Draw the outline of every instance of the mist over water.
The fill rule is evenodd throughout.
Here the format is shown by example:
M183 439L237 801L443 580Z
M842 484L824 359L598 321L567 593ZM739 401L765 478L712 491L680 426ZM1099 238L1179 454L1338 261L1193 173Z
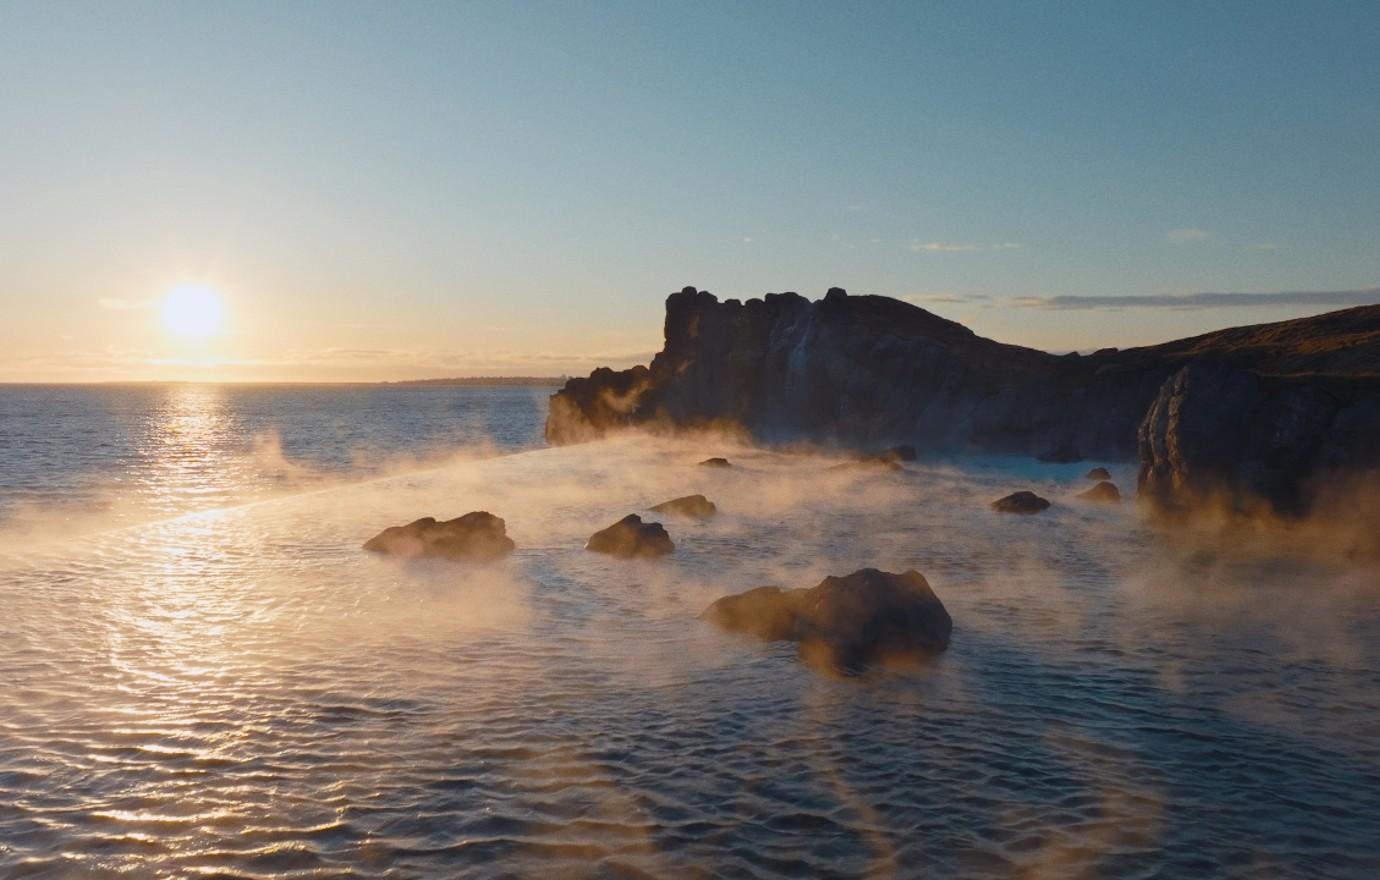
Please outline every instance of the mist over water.
M1087 467L995 458L921 462L899 472L829 471L830 460L741 448L724 441L637 437L417 468L337 468L333 479L266 498L97 531L65 543L0 539L0 626L0 876L467 877L1372 877L1380 870L1380 577L1373 568L1335 562L1289 534L1165 532L1143 520L1132 503L1104 507L1075 501ZM694 618L714 598L760 585L803 586L866 566L924 572L956 622L950 650L922 667L851 679L824 676L798 663L793 649L723 633ZM365 554L359 545L385 526L479 509L504 517L518 552L498 564L406 563ZM666 499L699 491L719 505L721 516L704 523L663 519L678 549L664 560L624 562L581 550L591 532ZM1027 487L1055 502L1039 517L999 516L990 500ZM295 465L294 428L280 429L286 463ZM730 457L729 471L694 466L710 454ZM1120 487L1135 485L1128 466L1110 466Z

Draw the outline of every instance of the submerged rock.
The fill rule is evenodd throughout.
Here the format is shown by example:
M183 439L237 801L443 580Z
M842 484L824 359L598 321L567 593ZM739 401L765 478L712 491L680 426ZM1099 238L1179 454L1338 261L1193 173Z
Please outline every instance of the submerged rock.
M720 457L712 457L699 462L699 466L719 468L728 468L732 466L730 462L726 458Z
M1078 493L1077 498L1097 502L1117 502L1121 500L1121 495L1117 487L1111 481L1103 480L1084 492Z
M644 523L638 515L631 514L614 524L593 534L584 547L588 550L625 558L654 557L669 554L674 550L674 545L664 527L656 522Z
M1040 512L1050 507L1050 502L1030 491L1019 491L992 502L991 507L1001 513L1032 514Z
M1088 471L1084 478L1091 480L1110 480L1111 476L1108 470L1103 467L1095 467Z
M947 648L952 630L952 619L921 573L911 570L898 574L868 568L843 577L828 577L811 589L784 590L767 586L717 600L702 613L700 618L730 631L747 633L772 641L787 640L799 642L802 659L845 670L896 659L913 659L937 654Z
M654 512L703 520L714 516L717 512L717 506L700 493L681 497L667 501L649 508Z
M363 545L364 550L411 558L438 558L485 561L504 557L515 549L515 543L506 536L505 520L484 511L476 511L448 521L439 521L431 517L425 517L403 526L389 527Z

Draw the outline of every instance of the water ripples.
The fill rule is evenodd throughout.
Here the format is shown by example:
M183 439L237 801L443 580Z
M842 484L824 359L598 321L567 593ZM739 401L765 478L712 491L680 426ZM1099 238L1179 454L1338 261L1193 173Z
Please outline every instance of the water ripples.
M1214 546L1207 555L1233 563L1201 569L1202 547L1175 545L1141 525L1132 507L1091 509L1064 502L1038 518L999 519L985 501L1026 484L1061 502L1081 487L1059 468L910 466L903 474L824 475L818 462L734 451L735 472L709 474L692 464L712 451L681 444L629 441L519 455L188 516L10 556L0 586L0 659L7 695L0 707L0 876L16 877L156 876L315 877L1368 877L1380 870L1378 607L1373 574L1295 561L1284 584L1262 574L1279 566ZM924 570L956 619L951 651L926 667L859 679L826 678L801 667L789 646L759 644L716 632L693 618L712 597L760 584L802 585L867 564ZM499 565L401 564L364 555L358 545L382 525L479 508L505 515L520 551ZM690 491L705 491L724 512L708 524L668 523L679 550L664 562L620 562L581 552L583 538L624 513Z

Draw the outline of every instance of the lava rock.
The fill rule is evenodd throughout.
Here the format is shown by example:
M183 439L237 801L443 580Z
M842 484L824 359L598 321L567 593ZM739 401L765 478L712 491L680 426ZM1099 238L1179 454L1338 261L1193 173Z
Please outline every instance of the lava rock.
M1117 487L1111 481L1103 480L1084 492L1078 493L1077 498L1097 502L1117 502L1121 501L1121 495Z
M585 549L624 558L657 557L673 552L674 545L664 527L656 522L644 523L638 515L630 514L611 526L597 532L588 540Z
M718 600L703 612L700 618L730 631L743 632L771 641L788 640L800 643L800 656L808 662L849 671L884 661L932 656L947 649L952 631L952 618L921 573L911 570L898 574L868 568L843 577L828 577L811 589L784 590L768 586Z
M476 511L448 521L439 521L431 517L425 517L403 526L389 527L363 545L364 550L409 558L442 558L454 560L488 561L506 556L516 548L514 542L506 536L505 520L484 511Z
M651 507L650 510L659 513L703 520L714 516L717 512L717 506L700 493L676 498Z
M733 466L726 458L720 457L712 457L699 462L699 466L718 468L729 468Z
M1103 467L1094 467L1085 476L1086 479L1099 481L1110 480L1111 476L1108 470Z
M1050 505L1049 501L1029 491L1019 491L993 502L991 506L998 512L1021 514L1034 514L1047 509Z

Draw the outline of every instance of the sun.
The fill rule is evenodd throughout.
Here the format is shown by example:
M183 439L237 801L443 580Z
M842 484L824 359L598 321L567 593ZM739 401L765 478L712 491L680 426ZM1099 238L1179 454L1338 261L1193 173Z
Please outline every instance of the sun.
M224 312L220 297L210 286L195 284L183 284L170 289L162 301L161 314L164 325L173 336L189 339L204 339L214 335L220 331Z

